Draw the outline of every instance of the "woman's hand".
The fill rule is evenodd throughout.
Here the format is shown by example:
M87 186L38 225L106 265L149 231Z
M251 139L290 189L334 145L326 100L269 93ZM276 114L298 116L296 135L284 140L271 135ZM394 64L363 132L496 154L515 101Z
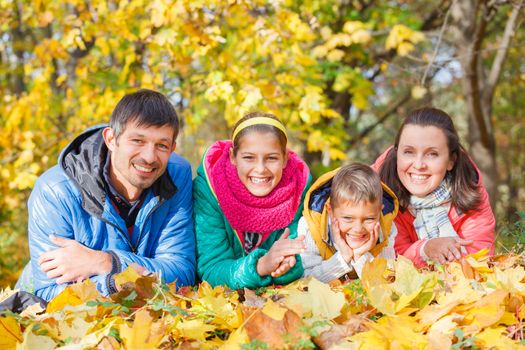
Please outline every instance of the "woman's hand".
M471 240L467 240L457 237L441 237L435 238L429 240L424 247L424 251L428 258L435 262L442 264L456 260L460 259L462 255L461 251L461 247L469 245L474 242Z
M258 260L256 269L258 274L261 276L272 275L272 277L277 277L287 272L290 268L294 266L296 261L295 254L299 254L305 251L304 235L295 239L289 239L290 230L286 228L282 236L276 241L274 243L266 254Z
M368 252L376 246L378 238L379 238L380 227L380 223L378 221L374 226L369 238L363 245L358 248L354 249L354 261L358 261L360 257Z
M332 227L332 231L335 245L337 246L338 250L343 258L348 265L354 256L354 252L343 237L340 230L339 223L338 219L333 219Z

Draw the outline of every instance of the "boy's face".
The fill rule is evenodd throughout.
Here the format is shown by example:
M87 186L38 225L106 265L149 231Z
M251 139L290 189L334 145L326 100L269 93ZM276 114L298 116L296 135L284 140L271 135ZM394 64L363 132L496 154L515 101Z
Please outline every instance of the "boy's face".
M360 247L369 240L375 225L379 222L382 206L379 201L373 202L362 202L356 203L348 201L333 207L328 205L328 211L333 223L335 218L339 223L339 227L342 238L346 241L350 248L355 249Z

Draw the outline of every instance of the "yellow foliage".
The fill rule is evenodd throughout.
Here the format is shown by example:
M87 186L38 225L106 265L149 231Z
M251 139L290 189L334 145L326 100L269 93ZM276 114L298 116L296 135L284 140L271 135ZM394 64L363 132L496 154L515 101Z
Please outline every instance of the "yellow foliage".
M414 49L414 45L424 40L425 39L424 35L420 32L415 31L401 24L398 24L393 27L388 36L385 42L385 49L396 49L400 56L405 56L409 53Z

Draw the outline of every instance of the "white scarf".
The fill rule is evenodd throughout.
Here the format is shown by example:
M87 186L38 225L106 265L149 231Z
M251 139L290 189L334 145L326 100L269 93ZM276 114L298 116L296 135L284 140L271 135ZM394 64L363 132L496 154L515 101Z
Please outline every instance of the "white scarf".
M430 239L440 237L458 237L458 236L451 223L448 216L449 204L451 200L451 190L450 183L447 176L436 189L425 197L421 198L414 196L410 196L410 207L415 213L414 227L417 233L419 239Z

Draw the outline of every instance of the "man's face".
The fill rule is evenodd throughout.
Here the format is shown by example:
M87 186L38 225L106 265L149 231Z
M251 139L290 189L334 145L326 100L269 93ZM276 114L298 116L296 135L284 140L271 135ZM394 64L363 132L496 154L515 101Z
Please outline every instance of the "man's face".
M166 169L168 160L176 145L173 139L174 131L172 127L168 125L159 127L151 126L138 126L133 122L129 122L117 140L112 129L108 126L103 132L105 142L111 153L110 179L117 190L122 195L130 201L138 199L143 190L148 188L163 174Z

